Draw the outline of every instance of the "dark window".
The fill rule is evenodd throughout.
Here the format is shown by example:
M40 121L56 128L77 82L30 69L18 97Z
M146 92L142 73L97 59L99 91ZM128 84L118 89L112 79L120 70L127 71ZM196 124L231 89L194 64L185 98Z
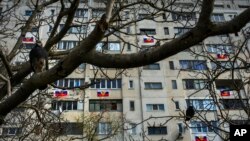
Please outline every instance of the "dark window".
M101 9L93 9L92 12L92 17L95 18L100 18L105 12L105 10Z
M163 135L167 134L167 127L148 127L148 135L162 135L165 134Z
M121 79L108 80L104 79L96 79L96 84L92 85L91 84L91 88L104 89L110 88L113 89L117 89L122 87L121 83ZM90 81L93 83L93 80Z
M177 84L176 80L171 80L172 84L172 89L177 89Z
M31 16L33 12L32 10L25 10L25 16Z
M90 112L103 111L117 111L121 112L122 110L122 100L89 100L89 110Z
M129 80L129 88L134 88L133 83L133 81L131 80Z
M162 89L162 83L160 82L147 82L143 83L145 84L145 89Z
M54 9L51 9L51 15L54 15L55 11Z
M185 20L183 21L190 20L195 20L196 18L196 17L195 13L188 12L190 13L186 12L174 12L176 13L172 13L172 19L175 20Z
M156 30L154 29L140 29L140 34L142 35L146 35L144 34L149 35L156 35Z
M178 110L180 109L179 102L177 101L173 102L175 103L175 107L177 111Z
M130 33L130 29L129 25L126 29L126 32L129 33Z
M131 44L129 42L127 45L127 51L131 51Z
M83 124L81 123L61 123L61 128L62 130L61 134L64 135L82 135L83 133Z
M134 101L130 101L130 111L135 111L135 105Z
M164 33L165 35L169 35L169 28L168 27L164 27Z
M139 20L146 19L148 19L153 20L154 18L152 15L148 14L139 14L138 17Z
M68 110L77 110L77 101L52 101L52 110L63 110L61 111Z
M22 130L22 128L16 127L3 127L2 131L2 135L12 136L21 134Z
M244 108L244 106L247 106L248 102L248 100L246 99L241 99L243 100L237 99L220 99L220 103L223 105L224 109L239 110Z
M158 63L154 63L149 65L143 66L144 71L145 70L160 70L160 64Z
M77 9L75 13L75 17L82 18L88 18L88 10L87 9L83 9L79 8L80 9Z
M184 89L206 89L207 87L207 81L202 79L184 79L182 80Z
M180 60L179 63L180 61L180 65L181 69L186 70L207 70L207 68L206 61L204 60Z
M178 123L178 127L179 133L183 133L183 127L182 123Z
M36 44L24 44L25 49L32 49L35 45Z
M173 61L169 61L169 66L171 70L172 70L176 69L174 67L174 62Z

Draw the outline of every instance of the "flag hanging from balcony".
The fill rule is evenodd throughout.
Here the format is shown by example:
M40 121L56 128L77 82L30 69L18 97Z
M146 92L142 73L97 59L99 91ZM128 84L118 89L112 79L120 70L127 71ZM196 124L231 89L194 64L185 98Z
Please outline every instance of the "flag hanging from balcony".
M221 96L230 96L230 94L231 96L230 91L222 90L221 92L220 90Z
M207 137L204 135L197 135L199 136L195 136L195 141L208 141Z
M228 55L223 53L221 54L217 54L217 59L227 59Z
M146 43L154 43L154 41L153 37L149 37L145 36L147 37L143 37L143 42Z
M23 37L22 40L23 43L34 43L34 37Z
M97 93L97 97L108 97L109 95L109 90L98 90Z
M55 90L54 93L54 97L63 97L68 96L68 91L66 90Z

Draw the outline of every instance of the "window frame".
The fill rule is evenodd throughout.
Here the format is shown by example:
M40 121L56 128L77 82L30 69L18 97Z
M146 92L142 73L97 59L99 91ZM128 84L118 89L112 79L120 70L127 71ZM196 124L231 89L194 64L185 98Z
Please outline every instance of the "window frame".
M162 82L144 82L144 89L149 89L147 90L154 89L154 90L158 89L161 90L159 89L163 89ZM159 86L156 86L157 85Z

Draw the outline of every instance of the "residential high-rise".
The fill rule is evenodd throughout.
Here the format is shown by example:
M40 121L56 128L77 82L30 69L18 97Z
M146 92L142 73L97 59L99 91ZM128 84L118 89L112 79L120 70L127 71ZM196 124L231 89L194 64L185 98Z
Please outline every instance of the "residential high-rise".
M239 58L248 59L245 52L249 49L245 43L247 31L243 30L234 34L210 37L189 49L158 62L137 68L121 69L100 68L90 64L83 63L71 74L65 78L57 81L46 92L53 97L46 99L46 108L62 118L62 130L60 140L66 140L73 138L77 140L95 140L105 138L109 140L137 140L141 141L152 140L170 141L177 140L189 141L208 140L220 141L227 137L224 131L229 131L229 124L235 123L249 123L249 117L244 109L249 103L248 87L242 84L249 78L249 73L246 69L230 70L232 66L237 67L243 65ZM95 50L105 53L133 53L149 51L171 40L180 36L191 29L197 22L199 16L200 8L195 8L196 1L177 0L173 6L172 12L167 11L159 13L150 10L150 5L135 5L138 10L132 9L125 9L121 11L121 19L117 25L130 20L143 20L132 24L125 25L119 29L111 28L107 31L106 35L112 34L97 45ZM105 5L99 3L99 0L82 0L75 14L75 19L66 36L54 46L53 50L62 54L77 45L80 40L88 36L95 26L96 22L105 11ZM53 23L56 19L60 10L60 1L45 8L40 16L51 22L41 21L39 28L34 27L25 35L20 54L11 62L16 64L22 62L29 51L33 46L37 37L45 44L49 39L49 35L52 31ZM244 10L249 7L250 2L246 0L216 0L211 18L212 22L221 23L230 20ZM192 105L195 109L195 116L189 121L185 121L185 110ZM27 6L18 9L20 15L26 18L32 15L32 10ZM14 129L12 134L11 129L3 126L1 131L2 135L12 135L19 133L19 129ZM50 69L58 60L51 56ZM81 89L80 85L93 84L87 89ZM62 29L65 23L59 23L58 32ZM3 9L11 2L6 2L6 5L2 4ZM156 6L162 6L159 1ZM234 60L235 56L239 57ZM239 48L244 45L244 48Z

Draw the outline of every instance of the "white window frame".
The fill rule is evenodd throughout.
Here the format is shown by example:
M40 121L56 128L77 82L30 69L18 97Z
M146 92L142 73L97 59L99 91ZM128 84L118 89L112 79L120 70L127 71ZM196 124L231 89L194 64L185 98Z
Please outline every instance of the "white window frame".
M105 122L99 122L98 125L98 134L103 135L107 135L112 133L112 128L111 123Z
M158 111L165 111L165 104L146 104L146 106L147 112ZM162 108L163 105L163 110ZM157 109L154 109L155 108Z

